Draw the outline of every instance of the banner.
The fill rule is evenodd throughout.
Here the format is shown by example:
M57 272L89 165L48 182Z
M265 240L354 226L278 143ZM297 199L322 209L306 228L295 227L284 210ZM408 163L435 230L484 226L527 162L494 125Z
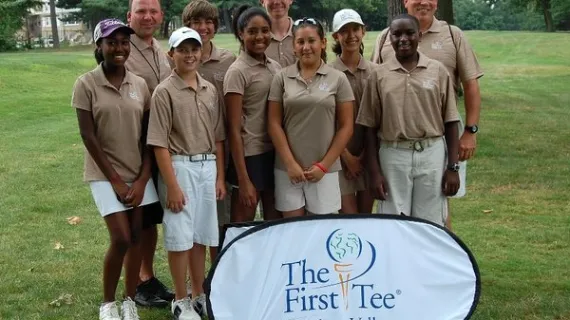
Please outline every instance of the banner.
M231 225L227 228L223 248L211 269L205 284L210 320L420 320L442 320L469 319L476 308L480 293L480 277L475 259L462 241L447 230L424 220L394 215L341 215L335 214L286 219L253 225Z

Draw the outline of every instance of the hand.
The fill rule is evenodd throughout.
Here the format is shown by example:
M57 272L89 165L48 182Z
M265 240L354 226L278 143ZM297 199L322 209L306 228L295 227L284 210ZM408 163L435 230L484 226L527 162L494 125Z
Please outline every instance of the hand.
M129 186L124 182L122 181L118 181L120 182L112 183L112 187L117 196L118 201L119 201L124 204L127 204L128 201L126 199L128 194L130 190Z
M145 182L141 180L136 180L131 186L127 195L125 199L127 201L127 205L131 207L137 207L142 203L144 196L146 186L146 182Z
M251 181L247 180L246 182L242 183L240 183L239 188L239 198L241 203L247 207L252 208L256 207L258 202L257 197L257 191L255 187Z
M304 175L307 181L315 183L321 180L325 174L320 168L315 165L314 165L304 172Z
M460 185L460 181L459 174L460 173L449 170L445 170L442 182L442 190L445 196L453 196L458 192Z
M178 185L174 187L172 187L167 189L167 198L166 205L167 209L168 209L174 213L178 213L183 210L183 209L186 204L186 198L183 192Z
M374 198L380 200L386 200L388 192L387 183L384 177L385 176L379 175L381 174L376 174L371 178L370 185L370 191L373 197Z
M349 152L345 152L343 155L342 160L345 168L344 173L347 179L350 180L358 178L362 171L361 158L353 155Z
M464 132L461 137L459 143L459 161L465 161L469 159L474 156L475 151L476 147L476 135L468 132Z
M287 171L290 181L294 184L304 182L306 181L305 173L303 169L298 163L294 163L291 167L287 167Z
M216 199L219 200L223 200L226 196L227 193L225 181L223 180L217 180L216 183Z

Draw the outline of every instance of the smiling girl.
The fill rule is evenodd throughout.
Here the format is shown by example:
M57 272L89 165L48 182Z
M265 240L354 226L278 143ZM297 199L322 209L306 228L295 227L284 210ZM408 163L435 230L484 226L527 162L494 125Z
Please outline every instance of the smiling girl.
M275 155L274 149L267 131L267 99L272 79L281 68L280 64L264 55L270 41L271 22L266 12L260 8L245 5L238 8L234 16L233 25L235 37L240 41L242 50L236 62L232 64L226 74L224 81L224 91L228 120L228 127L231 155L227 177L229 183L236 189L232 193L231 216L232 222L254 221L257 204L260 198L262 203L264 219L269 220L281 217L275 210L274 201L274 183L273 170Z
M268 114L269 132L278 154L275 166L276 209L282 211L285 217L302 216L306 210L315 214L324 214L337 212L341 207L341 198L338 177L338 173L341 169L339 157L353 134L353 118L354 96L346 75L326 64L326 48L327 42L323 27L316 19L305 18L294 21L293 32L295 53L299 61L295 64L283 69L273 80L269 97Z
M116 288L121 274L122 265L125 260L125 284L126 298L122 305L123 319L139 319L134 299L140 265L140 252L139 243L142 226L142 206L158 201L155 188L150 177L150 157L143 143L148 120L148 114L150 103L150 93L144 80L125 69L125 63L130 53L130 35L135 32L117 19L106 19L95 25L94 40L97 46L95 53L98 67L78 78L73 89L72 106L76 108L81 136L86 149L85 155L84 178L89 183L95 203L106 224L110 235L111 242L105 257L103 275L104 301L100 308L100 320L121 320L115 301Z

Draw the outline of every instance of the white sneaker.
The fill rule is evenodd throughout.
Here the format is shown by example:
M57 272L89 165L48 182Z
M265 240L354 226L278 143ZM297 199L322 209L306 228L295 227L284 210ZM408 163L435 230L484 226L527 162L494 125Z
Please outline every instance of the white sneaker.
M201 320L200 316L194 309L190 298L184 298L184 299L173 301L171 308L174 320Z
M135 302L129 297L128 297L123 301L121 310L123 320L140 320L139 316L138 315L137 308Z
M108 302L110 303L105 303L100 306L99 320L121 320L116 303L114 302Z
M204 293L201 294L193 300L194 309L197 311L200 316L207 316L207 301L206 297Z

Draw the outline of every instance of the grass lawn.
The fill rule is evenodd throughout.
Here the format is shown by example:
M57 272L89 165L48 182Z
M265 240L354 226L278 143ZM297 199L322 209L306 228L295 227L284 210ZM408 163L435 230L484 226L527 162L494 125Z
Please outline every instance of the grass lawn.
M482 298L473 320L507 320L570 319L570 202L567 195L570 188L570 65L567 54L570 50L570 33L467 32L467 36L477 53L486 75L481 79L482 111L477 157L468 164L468 197L452 202L454 231L468 244L478 261L482 278ZM71 87L77 77L95 66L91 48L59 51L0 54L0 207L2 211L0 222L0 319L95 319L102 296L101 283L102 259L108 243L107 230L94 205L87 185L82 182L83 147L78 131L75 113L70 104ZM157 276L171 285L161 238L156 259ZM168 310L142 310L142 320L170 319ZM237 51L237 44L230 35L219 35L215 41L219 46ZM50 302L65 294L71 294L71 303L50 307ZM377 33L367 33L366 47L370 49ZM81 217L81 224L69 225L66 219L72 216ZM56 242L64 247L55 250Z

